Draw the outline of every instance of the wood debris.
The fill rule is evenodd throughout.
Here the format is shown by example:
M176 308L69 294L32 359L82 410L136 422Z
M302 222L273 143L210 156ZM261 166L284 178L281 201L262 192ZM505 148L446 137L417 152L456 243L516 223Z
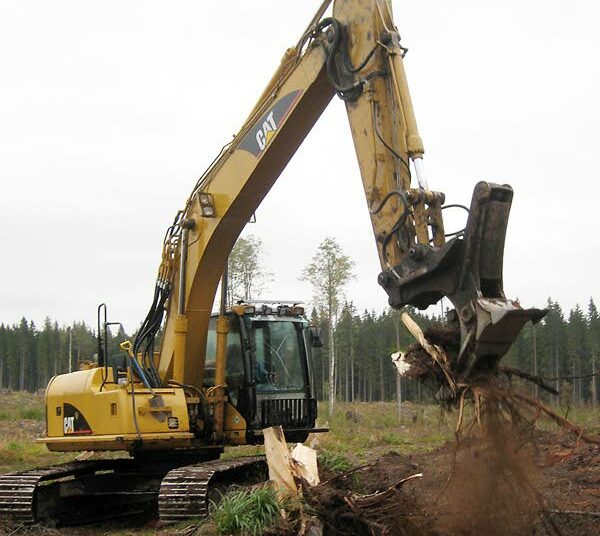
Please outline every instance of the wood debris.
M301 495L301 487L314 486L320 483L319 477L316 451L299 443L290 452L281 426L275 426L263 430L264 436L264 441L270 480L277 490L279 498L284 499Z

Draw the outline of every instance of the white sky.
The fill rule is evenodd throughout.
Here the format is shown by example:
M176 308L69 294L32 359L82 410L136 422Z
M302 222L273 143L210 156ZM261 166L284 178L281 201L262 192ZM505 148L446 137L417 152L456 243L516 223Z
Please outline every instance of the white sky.
M83 319L94 324L97 303L107 301L111 318L122 320L131 331L144 317L152 295L164 230L185 200L199 174L238 129L287 47L295 43L321 0L204 1L4 1L0 3L0 284L0 321L15 322L23 315L40 323L46 315L61 322ZM505 289L508 296L519 297L524 304L543 306L549 294L567 308L600 296L597 281L599 250L597 234L600 103L598 3L590 0L394 1L395 19L409 53L405 61L417 117L427 153L425 161L430 187L446 192L447 201L469 204L473 185L481 179L512 184L515 194L505 256ZM359 308L382 310L387 297L376 281L379 268L343 103L334 100L258 211L258 222L249 229L263 240L275 281L271 286L271 298L311 299L311 288L296 279L324 236L335 236L356 263L356 279L346 291Z

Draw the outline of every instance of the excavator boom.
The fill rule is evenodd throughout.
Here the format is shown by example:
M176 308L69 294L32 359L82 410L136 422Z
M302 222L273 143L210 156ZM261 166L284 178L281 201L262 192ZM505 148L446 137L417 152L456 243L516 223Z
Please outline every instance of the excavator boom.
M334 95L345 101L381 270L378 279L394 309L409 305L423 309L447 296L454 306L454 320L461 333L461 346L453 365L459 377L493 372L526 321L539 321L545 311L522 308L504 295L502 271L505 238L512 197L510 186L481 182L475 187L464 230L448 234L444 227L445 194L430 188L423 167L424 147L417 127L404 68L405 49L393 19L390 0L335 0L331 16L323 17L332 0L325 0L295 47L286 51L278 68L232 142L227 144L199 180L167 231L152 304L133 343L122 343L123 356L108 356L100 338L97 364L73 373L55 376L46 389L47 435L39 440L55 451L126 450L135 458L130 464L119 460L72 464L0 476L0 514L31 522L39 518L43 506L68 516L58 498L73 495L88 499L129 488L132 497L158 498L161 516L170 521L205 512L211 487L240 475L263 474L262 460L216 462L224 446L262 442L262 428L281 424L289 440L303 440L316 429L316 399L310 364L310 347L319 347L319 335L309 326L300 303L259 304L243 303L227 307L227 258L238 236ZM109 325L103 305L99 309L99 333ZM222 292L219 314L211 312L220 281ZM159 352L155 351L161 328L163 334ZM337 177L337 181L352 181L353 177Z
M545 312L534 309L526 310L504 296L502 277L504 241L512 197L511 187L480 182L474 192L465 229L447 240L442 214L446 195L430 189L423 170L424 147L417 127L404 68L405 49L395 25L389 0L336 0L331 17L321 18L329 2L325 1L296 47L287 51L279 67L236 137L199 181L180 216L165 255L159 285L173 285L158 369L160 378L201 385L202 381L206 328L216 290L234 241L335 93L345 102L382 271L378 280L389 296L389 305L395 308L411 305L423 309L447 296L453 304L461 331L462 347L457 366L465 375L494 368L528 320L537 321Z

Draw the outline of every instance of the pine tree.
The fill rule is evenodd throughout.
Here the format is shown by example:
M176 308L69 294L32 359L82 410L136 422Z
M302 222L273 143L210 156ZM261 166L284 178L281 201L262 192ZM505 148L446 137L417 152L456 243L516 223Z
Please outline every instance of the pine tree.
M0 390L4 388L5 384L5 368L7 364L8 342L8 332L3 322L0 326Z
M599 369L600 357L600 315L592 298L591 297L588 306L587 322L588 328L588 334L591 368L591 374L593 375L590 379L590 391L592 406L596 407L598 400L598 378L596 375Z
M587 324L586 320L580 307L576 305L575 309L570 310L569 321L567 355L571 367L572 383L572 397L573 403L577 404L583 402L587 395L581 376L588 373L587 366L589 352L588 349Z

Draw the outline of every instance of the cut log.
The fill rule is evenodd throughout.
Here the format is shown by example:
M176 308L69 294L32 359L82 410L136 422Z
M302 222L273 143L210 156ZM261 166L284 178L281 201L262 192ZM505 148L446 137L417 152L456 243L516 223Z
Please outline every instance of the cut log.
M263 429L265 450L269 473L269 478L275 488L280 499L285 499L298 493L298 489L295 482L292 470L292 459L284 437L283 431L281 425Z

